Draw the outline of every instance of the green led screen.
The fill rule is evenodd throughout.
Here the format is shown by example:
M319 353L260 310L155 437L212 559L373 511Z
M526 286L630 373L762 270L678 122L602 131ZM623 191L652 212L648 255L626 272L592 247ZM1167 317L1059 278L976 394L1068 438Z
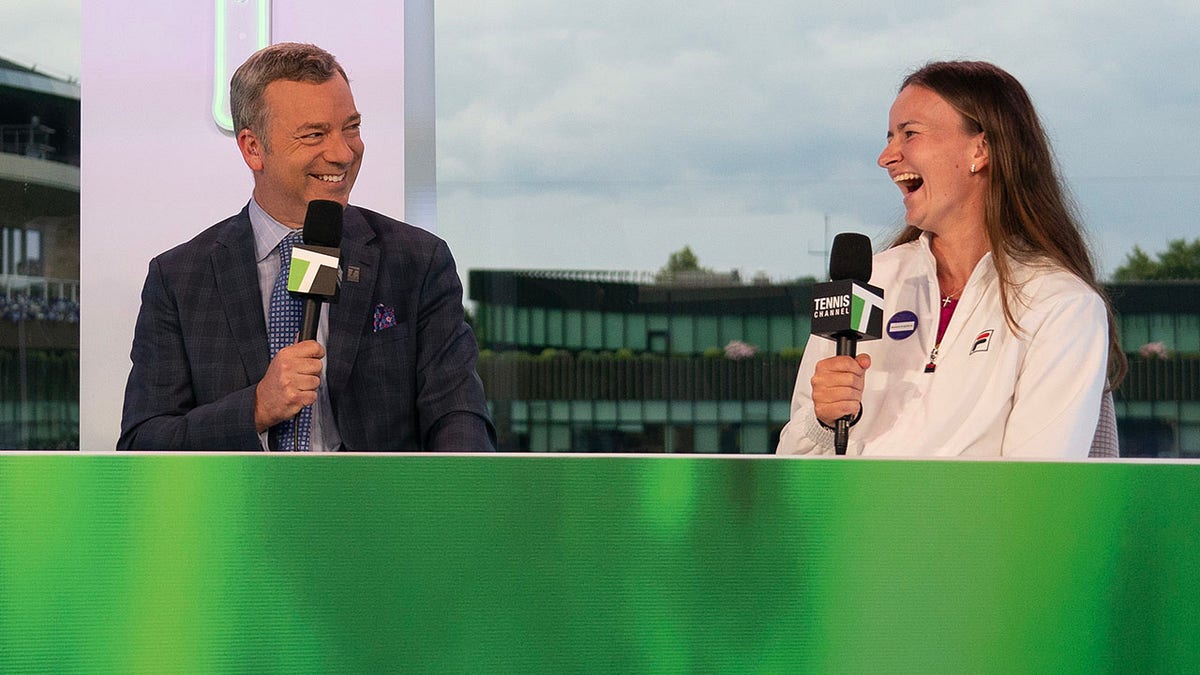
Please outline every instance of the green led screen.
M771 458L181 455L0 455L0 672L547 672L728 673L841 672L1195 672L1200 669L1200 465L1107 463L920 462Z

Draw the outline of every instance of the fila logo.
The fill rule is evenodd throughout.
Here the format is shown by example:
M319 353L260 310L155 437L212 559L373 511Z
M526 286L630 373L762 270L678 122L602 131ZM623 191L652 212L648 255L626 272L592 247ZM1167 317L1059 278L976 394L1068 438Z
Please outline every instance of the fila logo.
M990 341L993 335L995 329L987 329L987 330L980 332L975 339L972 347L970 353L971 354L988 351L990 345Z

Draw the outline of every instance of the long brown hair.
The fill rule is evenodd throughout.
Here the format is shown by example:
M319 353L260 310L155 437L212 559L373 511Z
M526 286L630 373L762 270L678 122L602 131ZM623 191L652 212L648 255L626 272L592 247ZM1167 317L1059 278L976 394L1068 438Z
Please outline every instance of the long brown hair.
M899 90L916 85L933 91L961 114L965 130L970 134L984 133L989 149L988 189L985 206L985 227L1001 289L1002 306L1008 324L1016 333L1020 330L1012 311L1012 302L1018 290L1004 259L1034 263L1046 257L1088 284L1105 301L1109 327L1109 384L1114 388L1124 376L1128 365L1120 346L1111 304L1099 282L1076 210L1060 178L1050 144L1026 90L1012 75L990 63L973 61L930 62L905 78ZM892 243L892 247L918 239L922 230L908 225Z

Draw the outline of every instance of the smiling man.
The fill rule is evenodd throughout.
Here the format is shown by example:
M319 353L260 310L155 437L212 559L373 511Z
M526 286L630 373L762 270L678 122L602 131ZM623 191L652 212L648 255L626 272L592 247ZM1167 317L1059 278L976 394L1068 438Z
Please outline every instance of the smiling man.
M159 450L492 451L495 436L475 367L478 347L463 315L461 286L447 244L430 233L348 203L364 155L361 121L346 74L331 54L313 45L281 43L254 53L233 75L230 100L238 148L255 181L251 200L239 213L151 260L136 326L118 448ZM285 291L289 254L312 200L331 200L345 207L341 252L342 282L337 303L324 306L316 340L296 341L296 329L286 322L298 302Z

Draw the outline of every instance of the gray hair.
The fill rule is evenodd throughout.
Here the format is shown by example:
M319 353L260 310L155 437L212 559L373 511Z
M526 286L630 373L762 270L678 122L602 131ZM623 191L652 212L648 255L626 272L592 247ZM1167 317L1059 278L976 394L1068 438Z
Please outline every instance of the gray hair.
M268 46L251 55L234 73L230 86L230 106L235 134L246 128L257 135L265 143L265 124L267 116L264 93L269 83L280 80L322 84L338 74L348 82L345 72L332 54L314 45L288 42Z

